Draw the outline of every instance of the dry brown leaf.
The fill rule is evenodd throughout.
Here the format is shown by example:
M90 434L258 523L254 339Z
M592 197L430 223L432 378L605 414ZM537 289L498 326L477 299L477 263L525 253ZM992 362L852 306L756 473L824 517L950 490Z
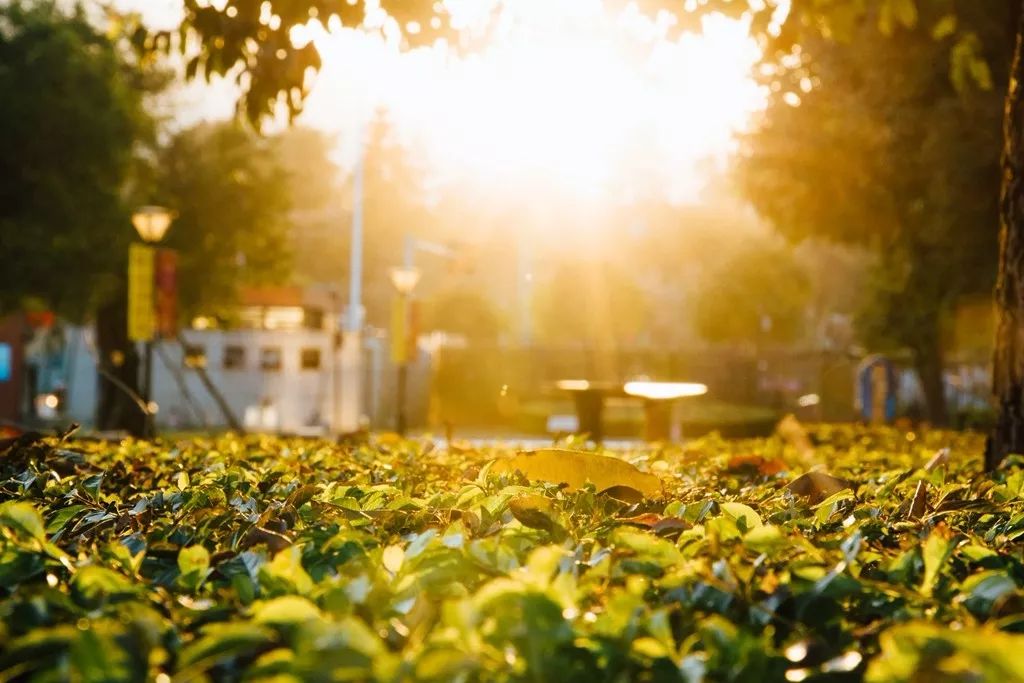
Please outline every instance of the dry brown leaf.
M453 510L453 518L457 515L467 529L474 535L480 533L482 521L479 515L470 510L466 509L467 510Z
M787 485L787 489L795 495L809 498L812 505L822 502L827 498L845 489L852 488L847 481L822 472L808 472L795 479Z
M537 495L521 495L509 501L509 508L513 516L522 524L530 528L551 530L556 522L552 519L553 507L551 500L543 496Z
M664 517L655 513L647 513L631 517L618 518L617 522L634 525L650 529L656 534L662 535L670 534L692 528L692 524L678 517Z
M545 449L530 453L521 453L510 458L497 460L490 471L496 473L522 472L528 479L566 485L569 491L579 489L590 481L600 493L615 488L615 492L622 493L622 486L636 490L646 498L654 498L662 496L662 483L658 477L641 471L631 464L618 458L586 452L556 449Z
M635 505L644 501L645 497L643 493L636 489L629 486L621 485L608 488L598 492L630 505Z
M908 515L908 519L919 519L925 514L927 507L927 485L925 481L919 481L909 508Z
M637 525L643 527L651 528L664 519L661 515L654 513L645 513L643 514L631 517L620 517L617 521L627 524Z
M259 544L266 544L267 548L275 553L280 551L288 547L292 544L292 540L288 537L280 533L256 526L250 528L242 538L241 547L246 548Z
M786 463L776 458L765 458L761 456L753 455L739 455L731 458L728 463L726 470L733 473L753 473L768 476L776 474L787 469Z
M925 471L930 473L940 466L947 464L950 456L950 448L943 448L936 452L935 454L924 467Z

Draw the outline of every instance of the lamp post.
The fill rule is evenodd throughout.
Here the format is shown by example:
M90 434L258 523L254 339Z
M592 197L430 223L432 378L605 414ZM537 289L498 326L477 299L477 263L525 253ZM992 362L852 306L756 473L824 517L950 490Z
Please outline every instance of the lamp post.
M152 400L152 360L153 342L155 330L153 306L153 275L155 251L153 246L163 239L175 216L173 212L165 208L157 206L145 206L138 209L132 216L132 223L140 237L146 244L142 251L138 251L142 258L133 257L131 267L136 268L142 283L131 282L130 286L141 284L140 300L149 299L144 304L148 310L142 316L145 320L136 333L130 333L130 337L141 336L144 342L144 374L142 392L142 397L146 407L144 433L147 438L154 435L154 417L156 408ZM136 265L141 261L144 265L140 267ZM128 313L131 320L132 311ZM143 281L148 278L148 283Z
M393 267L390 272L390 280L398 295L395 308L392 314L392 358L397 366L396 407L396 432L400 435L404 435L407 427L406 402L408 371L412 341L410 337L410 308L411 296L420 279L421 272L413 266Z

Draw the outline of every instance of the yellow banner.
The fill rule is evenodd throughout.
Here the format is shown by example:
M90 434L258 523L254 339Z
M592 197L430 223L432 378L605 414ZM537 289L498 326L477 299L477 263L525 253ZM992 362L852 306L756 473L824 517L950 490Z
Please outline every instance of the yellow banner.
M148 341L153 339L155 331L155 294L154 289L155 249L147 245L134 243L130 247L128 277L128 336L131 341Z

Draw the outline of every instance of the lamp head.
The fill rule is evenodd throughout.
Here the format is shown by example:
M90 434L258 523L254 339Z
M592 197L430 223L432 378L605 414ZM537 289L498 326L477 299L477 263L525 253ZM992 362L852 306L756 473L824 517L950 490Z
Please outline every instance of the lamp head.
M400 295L407 296L413 292L419 282L421 275L420 271L416 268L412 267L396 267L391 269L389 274L391 282L395 289Z
M162 240L170 226L175 216L173 212L163 207L155 206L143 206L132 215L132 222L140 237L147 243L156 243Z

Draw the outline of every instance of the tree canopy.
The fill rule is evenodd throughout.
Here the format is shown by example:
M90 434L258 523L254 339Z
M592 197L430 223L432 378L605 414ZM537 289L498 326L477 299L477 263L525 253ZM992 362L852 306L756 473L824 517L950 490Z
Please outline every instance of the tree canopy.
M768 247L761 243L751 245L735 254L703 277L693 302L692 319L697 332L706 340L714 342L751 342L757 344L793 343L806 332L810 299L809 278L794 257L792 251L779 245Z
M290 179L280 157L279 138L262 138L234 123L201 124L176 135L160 153L156 167L156 197L177 212L177 218L165 241L167 246L179 250L180 294L182 310L191 313L219 308L233 303L238 286L286 280L290 273L289 244Z
M0 311L16 309L31 298L73 319L81 319L115 288L133 232L123 192L135 160L136 144L151 139L152 126L142 107L142 74L121 56L117 45L91 25L80 8L66 13L50 2L0 4L0 163L0 255Z
M428 45L443 39L457 49L471 49L499 24L505 2L492 3L490 13L474 13L475 23L450 13L447 5L433 0L376 0L372 5L364 0L237 0L214 4L193 0L185 0L185 17L178 31L147 32L141 25L134 34L134 44L142 51L182 51L188 56L188 76L232 75L244 92L240 107L254 123L284 107L292 117L300 113L322 59L313 42L295 43L291 36L291 27L312 21L327 26L361 27L368 30L397 32L408 47ZM869 15L882 34L921 25L940 39L954 35L956 47L948 64L955 78L991 84L992 80L985 58L985 45L978 35L960 25L960 13L977 4L958 0L889 0L823 3L818 0L704 0L697 2L671 0L603 0L611 12L633 4L650 17L671 16L670 35L699 29L702 16L715 12L735 17L746 16L751 19L751 31L766 50L766 59L773 61L797 50L804 42L821 37L843 41L853 40L865 17Z
M743 142L737 178L745 194L781 233L795 240L816 237L867 247L878 256L859 327L871 348L909 348L926 387L930 381L932 418L943 418L941 386L943 329L964 297L992 290L996 269L1003 96L975 79L959 84L946 67L958 44L950 40L937 40L927 27L941 20L939 14L924 14L918 25L894 29L899 40L886 38L869 20L852 29L854 40L843 43L814 37L802 44L801 60L770 74L787 85L772 93L768 110ZM1005 0L964 8L959 21L988 46L997 79L1005 78L1012 46L1004 28L1013 4Z
M637 342L640 334L645 330L649 315L645 296L628 273L608 262L599 263L580 260L561 264L552 274L549 280L541 281L535 293L533 308L538 336L549 343L580 343L593 349L615 349Z

